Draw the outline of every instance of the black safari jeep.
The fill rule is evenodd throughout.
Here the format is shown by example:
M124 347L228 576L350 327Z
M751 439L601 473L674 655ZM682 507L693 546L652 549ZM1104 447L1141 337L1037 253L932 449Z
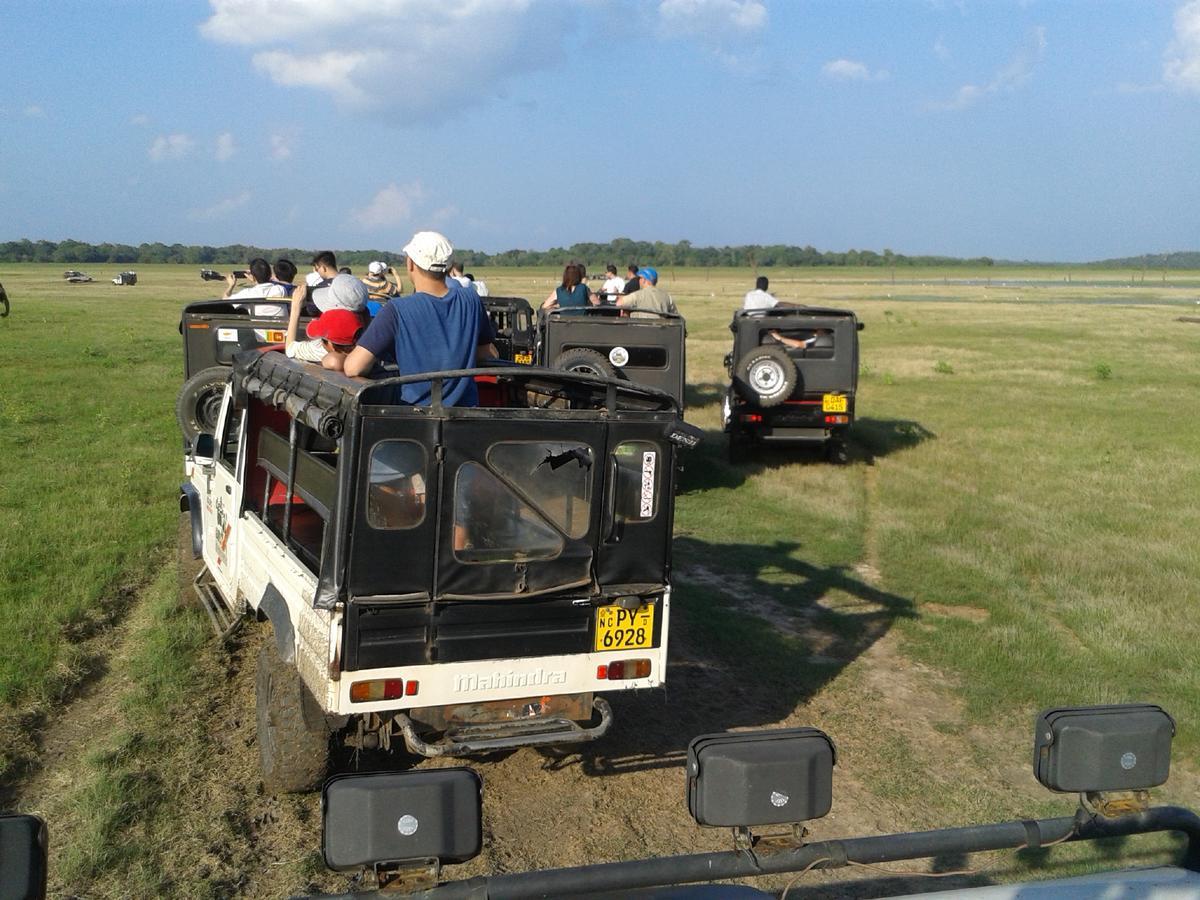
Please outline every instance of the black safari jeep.
M846 461L845 432L853 421L859 362L858 332L864 327L850 310L783 305L767 310L737 311L732 319L733 349L724 359L731 382L724 403L723 418L731 460L737 460L748 443L760 442L823 443L830 461Z
M177 397L176 414L185 439L191 442L200 432L214 432L222 392L234 355L245 350L283 344L288 323L278 318L254 316L248 309L236 307L230 300L211 300L189 303L182 312L180 331L183 336L185 381ZM497 334L495 345L500 359L527 364L533 363L535 340L532 309L527 299L516 297L487 297L481 299ZM311 319L306 316L300 319L301 331Z
M533 364L536 340L532 305L524 298L487 296L480 298L496 333L495 344L499 359L524 364Z
M194 551L205 562L195 586L219 633L231 630L245 613L270 620L274 635L259 656L258 724L264 779L270 789L303 790L319 784L334 733L356 748L386 748L401 738L411 753L433 756L592 740L607 732L613 715L601 692L658 687L665 679L670 609L670 556L677 446L693 446L697 430L683 423L676 403L666 393L616 380L518 365L375 380L352 379L268 350L240 354L220 397L215 432L199 435L186 459L181 505L191 516ZM444 378L474 376L482 405L470 409L441 405ZM400 405L397 384L432 381L432 406Z
M604 377L613 377L652 387L669 394L683 410L686 379L685 341L686 323L680 315L642 311L636 316L622 316L616 306L598 306L579 309L551 311L540 316L538 340L538 363L543 366Z
M243 351L284 343L287 322L277 317L262 317L253 315L250 310L236 307L231 300L209 300L190 303L183 309L179 328L183 339L185 380L177 397L176 414L186 442L191 442L201 432L214 433L222 395L235 355ZM308 316L301 319L301 329L311 320Z

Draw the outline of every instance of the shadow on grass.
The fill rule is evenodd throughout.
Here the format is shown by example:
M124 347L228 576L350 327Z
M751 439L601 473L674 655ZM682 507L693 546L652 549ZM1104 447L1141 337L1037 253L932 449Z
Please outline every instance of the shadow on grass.
M698 410L713 405L720 405L726 393L727 385L722 383L710 382L705 382L694 384L686 384L685 389L685 402L687 410Z
M737 462L729 461L729 437L721 429L706 429L700 447L681 456L682 468L679 478L679 493L686 493L721 488L738 488L751 474L799 465L835 465L826 459L824 444L753 444L743 449ZM926 441L936 439L937 435L916 421L868 418L857 419L847 432L848 463L873 464L876 459L914 447Z
M888 631L895 619L914 615L912 600L873 587L842 566L815 566L796 557L800 544L780 541L772 545L714 544L687 537L675 541L677 584L671 607L671 660L664 690L607 694L615 715L614 727L603 740L546 760L547 769L579 765L586 774L598 776L683 766L689 741L697 735L735 728L768 727L786 719ZM818 602L834 589L855 599L831 610Z

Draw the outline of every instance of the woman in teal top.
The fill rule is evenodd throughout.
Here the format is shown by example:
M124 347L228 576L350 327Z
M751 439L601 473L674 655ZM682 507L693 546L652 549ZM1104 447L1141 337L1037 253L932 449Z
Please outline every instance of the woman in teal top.
M546 299L542 305L542 309L548 310L555 309L580 309L594 304L591 293L586 285L582 283L580 266L572 263L565 267L561 285L554 290Z

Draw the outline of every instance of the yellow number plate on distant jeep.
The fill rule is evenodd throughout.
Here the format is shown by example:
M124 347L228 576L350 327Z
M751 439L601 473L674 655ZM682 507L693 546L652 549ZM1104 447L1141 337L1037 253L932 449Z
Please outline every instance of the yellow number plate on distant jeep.
M848 407L846 395L828 394L824 394L822 402L822 408L823 412L832 413L842 413L846 412Z
M652 646L654 619L654 604L645 604L634 610L627 610L615 605L599 607L596 611L595 644L595 651L644 649Z
M518 352L514 354L514 362L521 364L532 364L532 352Z

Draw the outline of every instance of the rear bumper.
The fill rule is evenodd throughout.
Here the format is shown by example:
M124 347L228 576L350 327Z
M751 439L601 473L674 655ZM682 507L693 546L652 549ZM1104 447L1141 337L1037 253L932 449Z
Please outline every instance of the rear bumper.
M593 707L600 717L599 722L593 725L583 726L573 720L562 718L537 719L481 725L464 726L450 731L439 741L426 742L417 735L415 726L406 714L400 714L395 717L409 752L429 758L440 757L458 757L480 753L525 747L583 743L600 738L607 732L613 721L612 707L602 698L593 699Z

